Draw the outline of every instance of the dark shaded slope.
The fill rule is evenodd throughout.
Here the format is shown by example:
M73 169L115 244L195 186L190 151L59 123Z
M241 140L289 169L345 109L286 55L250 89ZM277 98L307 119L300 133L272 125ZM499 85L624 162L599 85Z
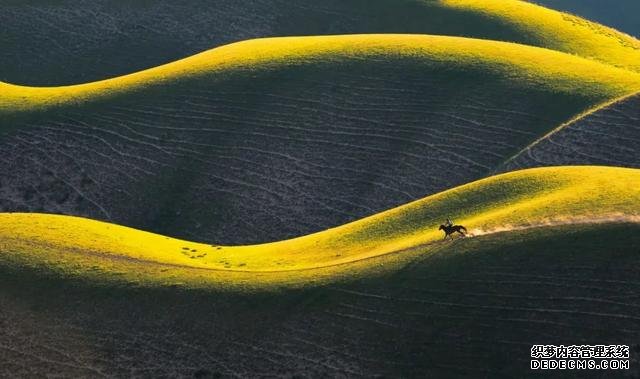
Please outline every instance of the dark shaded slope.
M597 51L603 45L618 46L632 55L638 42L610 31L603 31L611 38L591 44L590 37L604 33L596 27L581 34L574 21L566 19L556 24L546 25L547 17L560 18L556 12L543 12L540 8L509 0L495 7L495 0L486 6L482 1L456 2L416 0L329 0L320 2L311 0L212 0L179 1L57 0L37 0L23 1L11 0L0 3L0 50L2 54L0 65L0 81L33 85L55 85L79 83L117 76L176 60L224 44L259 37L371 33L410 33L461 36L514 42L550 48L625 66L610 52ZM519 8L522 19L511 19L509 7Z
M428 33L456 35L455 29L463 28L458 23L447 23L447 12L412 1L364 0L331 0L322 2L303 0L292 1L270 0L158 1L154 2L136 1L66 1L33 1L27 6L20 2L4 7L0 15L3 36L0 49L5 53L0 73L0 81L34 85L72 84L122 75L168 62L228 43L259 37L363 33ZM479 27L509 40L516 38L517 32L486 21ZM442 21L435 23L423 22L435 13L441 13ZM474 24L477 18L469 17L469 24Z
M578 94L557 92L546 87L501 77L479 68L449 66L445 71L425 61L387 58L359 64L358 60L231 74L222 78L189 80L176 85L91 104L32 114L26 119L8 119L14 129L2 139L0 148L4 153L0 163L0 211L50 212L85 216L190 239L233 244L274 240L308 233L344 223L488 175L496 165L545 132L597 100Z
M636 37L640 37L640 18L637 17L640 12L640 2L633 0L618 0L612 1L590 0L532 0L531 2L545 6L557 10L569 12L620 30Z
M503 172L532 167L582 164L619 166L636 168L640 167L640 151L638 147L640 143L640 94L638 94L614 103L569 124L542 139L521 152L498 168L498 172Z
M0 285L0 376L31 377L53 373L70 377L86 376L143 377L172 376L271 376L352 377L381 375L387 377L449 377L456 376L525 377L537 374L528 368L532 344L626 344L631 346L631 370L607 372L612 375L637 376L640 368L637 356L640 327L638 292L640 228L632 223L511 232L443 244L436 253L425 255L397 273L307 290L257 294L209 293L171 289L157 290L105 287L65 280L48 271L14 271L2 266ZM563 376L601 377L603 371L580 370L563 372Z

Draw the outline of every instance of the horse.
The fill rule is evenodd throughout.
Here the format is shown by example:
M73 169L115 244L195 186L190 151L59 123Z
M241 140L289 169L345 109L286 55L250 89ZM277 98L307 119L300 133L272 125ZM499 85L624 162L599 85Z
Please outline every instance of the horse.
M450 235L452 240L453 238L453 233L457 232L463 236L463 237L466 236L467 229L464 226L460 225L450 225L452 226L444 225L440 225L439 230L444 230L445 234L444 240L445 239Z

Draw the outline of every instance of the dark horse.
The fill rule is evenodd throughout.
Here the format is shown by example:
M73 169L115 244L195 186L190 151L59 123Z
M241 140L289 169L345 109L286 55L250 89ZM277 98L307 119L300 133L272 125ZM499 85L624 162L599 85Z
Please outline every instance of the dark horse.
M467 231L467 230L464 226L460 225L450 225L452 226L444 225L440 225L439 230L443 230L445 232L445 236L444 239L446 239L450 235L452 240L453 238L453 233L457 232L463 236L464 236ZM464 233L462 231L463 229Z

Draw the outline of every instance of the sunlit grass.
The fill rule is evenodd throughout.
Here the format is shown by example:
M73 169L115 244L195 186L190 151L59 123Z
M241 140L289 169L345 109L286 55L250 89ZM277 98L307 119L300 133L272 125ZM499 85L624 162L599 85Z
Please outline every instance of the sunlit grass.
M0 83L0 113L11 113L48 108L54 106L79 104L129 93L145 94L137 92L147 87L158 86L169 86L189 79L206 80L223 77L239 70L247 73L291 66L302 65L312 66L320 62L361 61L363 65L377 60L404 59L426 70L448 70L455 69L485 72L517 85L544 88L549 92L573 93L599 101L605 101L640 90L640 74L634 73L575 56L544 49L510 43L454 37L418 35L349 35L342 36L293 37L260 39L236 43L211 50L168 64L120 77L90 83L57 87L29 87Z
M496 23L509 25L516 30L523 36L523 42L580 56L616 66L640 72L640 41L628 35L611 28L589 21L580 17L542 7L525 1L485 0L439 0L438 5L449 9L481 15L494 19Z
M640 170L585 166L531 169L495 176L452 189L352 223L294 239L257 245L239 246L217 246L213 240L208 243L190 242L102 222L67 216L35 214L0 214L0 260L24 265L43 265L54 270L71 271L80 276L123 279L144 284L188 283L221 287L247 286L254 287L268 286L275 283L297 285L315 281L324 281L360 273L389 269L411 258L417 248L427 251L432 244L443 238L437 226L448 216L477 235L532 226L599 221L634 221L640 218L640 193L631 189L640 187Z

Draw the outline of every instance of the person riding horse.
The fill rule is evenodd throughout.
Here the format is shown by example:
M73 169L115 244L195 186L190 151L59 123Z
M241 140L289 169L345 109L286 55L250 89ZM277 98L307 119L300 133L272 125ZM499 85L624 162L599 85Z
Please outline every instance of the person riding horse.
M444 224L440 225L440 226L439 230L443 230L445 232L445 236L444 239L446 239L450 235L452 240L453 238L453 233L457 232L458 233L462 235L463 237L466 236L467 229L464 226L460 225L454 225L450 218L447 218Z

